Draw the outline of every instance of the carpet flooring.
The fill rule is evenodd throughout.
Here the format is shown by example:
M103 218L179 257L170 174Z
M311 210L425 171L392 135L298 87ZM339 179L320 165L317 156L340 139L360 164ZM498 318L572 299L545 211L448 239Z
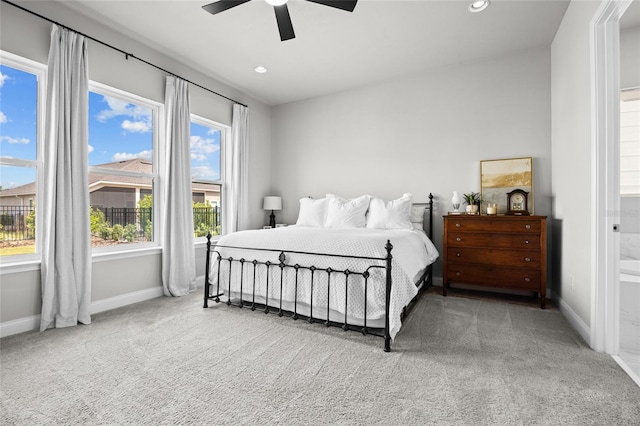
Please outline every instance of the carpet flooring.
M1 425L218 425L249 424L286 425L640 425L640 389L608 355L593 352L572 329L557 309L539 310L536 304L451 295L445 298L431 290L421 297L392 345L392 353L384 353L382 338L361 334L219 304L203 310L200 292L180 298L159 298L95 315L91 325L14 335L0 340Z

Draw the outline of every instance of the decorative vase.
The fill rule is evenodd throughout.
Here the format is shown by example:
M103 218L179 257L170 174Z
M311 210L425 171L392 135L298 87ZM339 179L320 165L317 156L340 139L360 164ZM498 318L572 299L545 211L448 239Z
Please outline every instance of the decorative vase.
M458 212L461 203L461 199L459 194L456 190L455 192L454 190L452 200L452 204L454 211L454 212Z

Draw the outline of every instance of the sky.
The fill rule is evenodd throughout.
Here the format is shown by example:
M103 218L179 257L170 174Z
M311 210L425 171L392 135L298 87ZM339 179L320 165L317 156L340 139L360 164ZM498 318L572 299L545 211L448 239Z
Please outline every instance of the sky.
M152 114L149 108L98 93L89 92L89 130L88 153L90 166L137 158L152 159L153 137ZM0 156L30 160L36 160L36 125L37 81L34 75L5 66L0 64ZM220 179L220 130L192 122L190 127L191 137L191 156L192 178L196 180L214 181ZM27 167L1 166L0 171L0 185L6 189L35 181L35 170Z

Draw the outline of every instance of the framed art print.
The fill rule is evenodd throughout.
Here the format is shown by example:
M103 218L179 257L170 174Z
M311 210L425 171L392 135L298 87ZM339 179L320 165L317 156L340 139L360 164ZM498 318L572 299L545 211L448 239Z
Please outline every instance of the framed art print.
M511 206L507 206L508 194L515 190L519 190L528 193L528 214L534 214L533 161L532 157L527 157L523 158L519 158L492 160L484 160L480 162L481 180L481 200L486 203L496 204L498 214L505 214L513 209Z

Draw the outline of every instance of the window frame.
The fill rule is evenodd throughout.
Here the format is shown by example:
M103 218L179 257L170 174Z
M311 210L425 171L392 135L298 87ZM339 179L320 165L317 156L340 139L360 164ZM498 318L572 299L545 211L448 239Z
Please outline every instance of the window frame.
M28 160L13 158L0 158L0 165L18 167L31 167L36 169L36 190L35 199L42 199L42 182L44 178L43 158L44 154L44 140L46 112L47 65L43 64L24 57L0 50L0 64L28 73L35 75L37 80L36 119L36 160ZM34 253L5 256L0 256L0 266L11 265L21 265L40 262L42 247L41 233L42 229L42 210L41 203L36 203L36 225L35 248Z
M220 171L218 180L195 180L198 182L219 185L220 191L219 213L222 219L220 223L221 227L220 235L213 236L212 240L218 240L224 233L222 224L225 219L224 210L227 201L226 198L227 190L224 179L225 175L225 170L226 158L225 151L227 142L230 138L231 127L229 126L201 116L193 113L190 113L190 122L204 126L214 128L220 131L220 149L219 153L220 159ZM199 245L206 243L206 236L201 237L194 237L194 244ZM191 178L191 184L195 181Z
M152 192L153 202L152 209L153 233L152 241L146 242L140 242L131 245L127 244L101 247L92 247L92 255L101 257L106 255L160 248L162 243L161 238L161 217L160 213L162 192L161 185L162 178L159 173L161 169L161 160L163 152L160 141L164 141L164 105L159 102L101 83L90 80L87 95L91 92L115 98L151 109L153 130L152 141L152 173L130 172L114 169L104 168L93 166L88 166L88 172L93 172L119 176L142 177L152 179Z

